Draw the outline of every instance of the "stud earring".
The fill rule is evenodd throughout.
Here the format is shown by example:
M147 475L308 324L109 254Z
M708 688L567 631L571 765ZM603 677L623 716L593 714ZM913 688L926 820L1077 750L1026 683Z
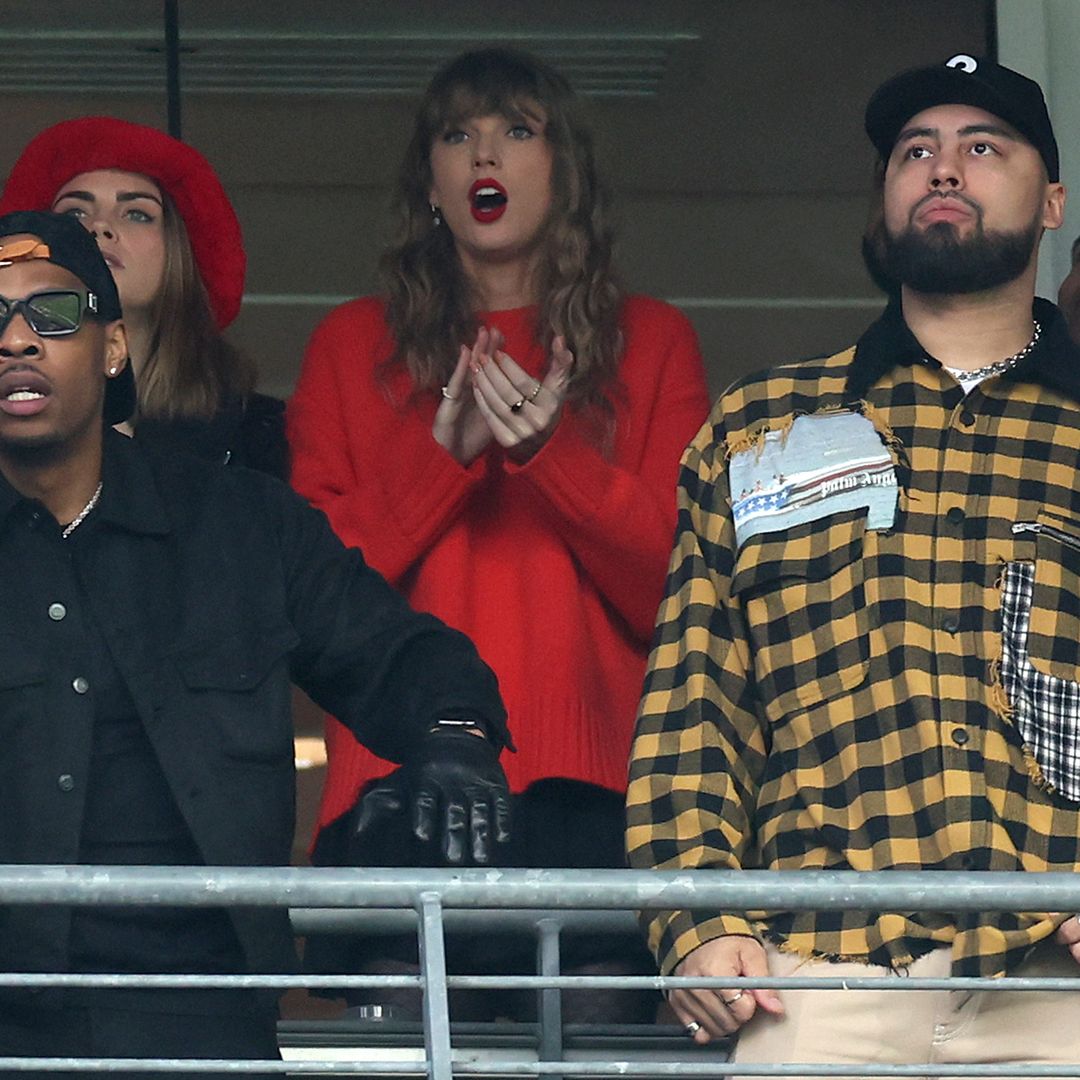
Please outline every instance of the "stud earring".
M118 370L115 366L109 367L109 374L111 377L116 375Z
M432 224L434 228L440 227L442 223L442 219L439 207L431 202L430 207L432 215Z

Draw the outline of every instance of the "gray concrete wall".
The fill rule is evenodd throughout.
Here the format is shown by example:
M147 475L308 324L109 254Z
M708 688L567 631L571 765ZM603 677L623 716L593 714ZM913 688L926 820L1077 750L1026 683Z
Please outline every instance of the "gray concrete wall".
M849 342L881 306L858 255L873 162L861 125L863 103L880 80L905 66L942 59L958 51L985 52L991 5L982 0L669 0L660 6L653 0L530 0L493 6L468 0L433 7L420 3L237 3L184 0L181 30L324 33L327 46L348 33L438 32L446 56L472 44L505 40L547 49L560 33L606 30L612 38L637 32L670 38L653 96L594 99L590 106L604 168L616 193L620 230L620 262L629 287L682 303L699 330L716 393L738 374L775 361L833 350ZM232 334L260 363L267 391L288 395L308 335L331 301L372 290L376 258L389 234L389 184L406 138L415 98L405 95L190 94L184 99L184 135L216 164L242 218L250 257L249 296ZM104 112L164 125L163 98L114 93L106 76L95 91L64 95L5 91L5 137L0 146L0 172L6 173L22 145L41 127L68 116ZM51 30L154 27L159 4L60 0L49 9ZM38 23L36 3L5 0L6 42ZM117 80L132 45L117 37Z

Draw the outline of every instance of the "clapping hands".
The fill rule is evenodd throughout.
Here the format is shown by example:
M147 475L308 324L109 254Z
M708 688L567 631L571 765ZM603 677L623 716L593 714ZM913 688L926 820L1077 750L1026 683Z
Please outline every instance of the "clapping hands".
M499 330L481 327L472 348L463 345L454 372L443 390L443 396L432 428L435 439L463 465L468 466L493 439L506 450L508 457L517 464L524 464L546 443L560 421L574 358L561 335L554 338L546 372L539 381L525 372L511 357L502 351L503 337Z

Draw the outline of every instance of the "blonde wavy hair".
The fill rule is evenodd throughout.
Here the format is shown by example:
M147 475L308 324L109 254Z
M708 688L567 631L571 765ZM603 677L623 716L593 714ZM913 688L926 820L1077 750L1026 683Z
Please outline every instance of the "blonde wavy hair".
M427 87L398 176L396 202L399 221L398 241L382 256L381 267L388 298L387 318L397 344L386 368L407 367L417 391L434 390L449 381L461 344L472 342L477 329L469 288L448 227L435 224L428 200L432 182L430 153L433 142L449 128L476 116L501 115L512 121L546 117L544 135L553 149L552 207L542 242L535 283L539 304L536 337L547 352L554 337L562 334L576 359L567 394L571 404L595 406L611 415L610 395L623 347L620 325L622 294L612 268L612 235L606 190L597 175L591 135L579 116L576 98L565 78L534 57L512 50L493 48L464 53L439 71Z

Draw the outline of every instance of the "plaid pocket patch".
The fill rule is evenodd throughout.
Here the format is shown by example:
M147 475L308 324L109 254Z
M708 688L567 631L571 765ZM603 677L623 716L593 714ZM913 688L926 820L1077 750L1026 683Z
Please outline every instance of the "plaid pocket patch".
M1035 563L1017 561L1006 564L1002 584L1002 644L1001 679L1013 710L1013 721L1050 787L1067 800L1080 803L1080 683L1040 672L1030 662L1028 646L1035 578Z

